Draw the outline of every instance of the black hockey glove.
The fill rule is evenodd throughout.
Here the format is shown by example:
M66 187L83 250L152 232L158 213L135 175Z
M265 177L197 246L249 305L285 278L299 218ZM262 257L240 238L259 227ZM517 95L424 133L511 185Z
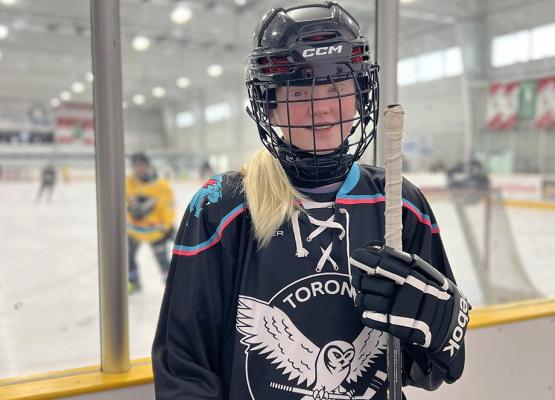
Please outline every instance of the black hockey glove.
M470 306L466 298L456 285L437 270L418 256L399 251L387 246L369 246L355 250L351 255L352 284L358 291L355 302L363 311L363 323L368 327L389 332L406 344L421 346L433 359L444 367L449 365L459 350L468 324Z
M136 220L141 220L153 211L155 204L154 200L150 197L144 196L139 195L132 198L128 205L128 210L132 217Z

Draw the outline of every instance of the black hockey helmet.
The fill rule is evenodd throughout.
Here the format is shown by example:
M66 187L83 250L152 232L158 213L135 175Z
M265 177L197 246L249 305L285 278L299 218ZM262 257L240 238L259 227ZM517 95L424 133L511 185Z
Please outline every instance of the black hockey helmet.
M354 162L360 158L375 134L378 115L378 66L370 61L368 41L360 34L360 28L356 20L335 1L288 8L274 8L262 18L253 35L254 49L248 58L246 69L246 82L250 103L247 112L256 122L262 143L280 162L294 184L306 187L315 187L343 180ZM288 94L290 86L314 86L322 84L334 85L338 82L351 79L354 83L355 93L333 95L339 100L346 95L355 96L357 112L354 118L346 119L340 110L340 120L333 124L352 123L352 127L339 147L328 152L302 150L286 142L275 129L310 128L315 136L314 121L312 125L279 125L272 122L270 116L272 109L277 108L279 103L286 103L288 114L290 105L296 101L288 98L279 102L276 97L276 88L286 86ZM308 100L314 108L314 100L312 96Z
M151 165L150 159L146 153L142 151L141 151L133 153L130 157L130 160L132 165L140 164L144 164Z
M149 156L143 151L139 151L134 153L130 157L131 165L134 170L134 174L140 181L145 182L152 182L158 178L157 173L153 165ZM136 170L136 166L137 167L141 165L147 166L145 169Z

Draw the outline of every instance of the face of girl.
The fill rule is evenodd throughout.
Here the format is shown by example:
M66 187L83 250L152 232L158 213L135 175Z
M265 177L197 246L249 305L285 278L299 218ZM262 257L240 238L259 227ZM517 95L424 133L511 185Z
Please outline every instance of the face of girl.
M352 126L356 111L356 99L353 80L347 80L334 84L328 84L313 86L290 86L288 91L286 87L279 87L276 92L276 97L279 102L276 108L272 110L271 119L273 124L280 125L285 141L303 150L326 154L336 149L347 137ZM305 128L289 128L286 126L300 126L309 126ZM289 98L289 113L287 103L282 103ZM312 127L314 119L314 136ZM311 106L311 96L313 100L313 106ZM341 125L341 120L346 121ZM340 94L341 98L336 97Z

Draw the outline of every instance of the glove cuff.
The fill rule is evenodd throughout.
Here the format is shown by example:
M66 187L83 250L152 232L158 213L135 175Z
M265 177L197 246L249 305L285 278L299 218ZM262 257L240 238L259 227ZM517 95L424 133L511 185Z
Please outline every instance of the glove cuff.
M446 337L437 350L432 351L431 355L435 361L446 367L450 365L452 361L460 350L463 345L464 339L468 325L469 319L469 312L471 308L466 298L456 289L453 294L453 310Z

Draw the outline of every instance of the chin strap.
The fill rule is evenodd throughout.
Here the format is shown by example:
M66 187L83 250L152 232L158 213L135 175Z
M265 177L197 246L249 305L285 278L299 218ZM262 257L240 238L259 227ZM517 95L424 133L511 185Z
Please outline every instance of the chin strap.
M323 155L314 155L313 153L301 150L291 145L291 151L289 151L289 145L284 143L279 149L279 157L277 157L290 180L294 186L312 188L343 181L347 175L354 161L354 156L347 154L348 146L346 142L331 153Z

